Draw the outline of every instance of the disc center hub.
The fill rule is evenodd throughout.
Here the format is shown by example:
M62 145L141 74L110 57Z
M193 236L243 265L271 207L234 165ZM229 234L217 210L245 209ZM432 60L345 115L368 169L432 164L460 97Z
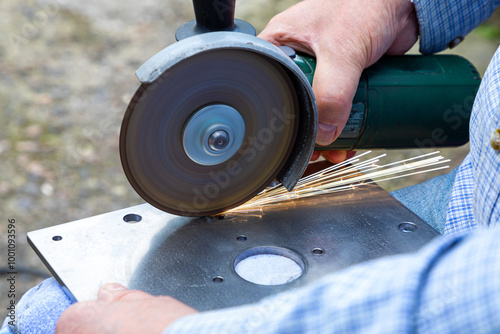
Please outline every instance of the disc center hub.
M222 130L218 130L214 132L213 132L208 139L208 144L210 148L214 151L221 151L227 148L230 143L230 139L229 135L226 131Z
M203 107L190 116L184 127L183 134L183 148L188 157L193 161L199 164L209 166L219 164L228 160L238 151L243 142L245 131L245 123L240 113L234 108L230 106L222 104L215 104Z

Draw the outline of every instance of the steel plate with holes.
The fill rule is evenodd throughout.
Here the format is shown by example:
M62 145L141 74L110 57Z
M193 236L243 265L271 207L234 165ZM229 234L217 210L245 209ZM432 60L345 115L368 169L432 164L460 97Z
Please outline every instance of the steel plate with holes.
M415 251L436 236L437 232L376 185L368 185L351 191L292 201L254 212L227 214L223 216L196 218L181 217L162 212L147 204L137 206L28 233L29 242L60 283L78 301L95 299L98 288L107 282L118 282L130 288L143 290L156 295L171 295L199 310L214 309L254 302L268 295L309 283L329 273L357 263L382 256ZM262 266L252 279L242 279L234 268L246 258L266 254L274 261L284 257L301 267L282 283L262 283L261 276L272 275L270 266Z

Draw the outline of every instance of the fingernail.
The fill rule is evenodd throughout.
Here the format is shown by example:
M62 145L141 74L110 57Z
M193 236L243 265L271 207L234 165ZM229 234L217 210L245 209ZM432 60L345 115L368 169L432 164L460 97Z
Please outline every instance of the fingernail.
M114 300L115 296L116 296L116 292L123 291L127 291L127 288L117 283L107 283L99 289L97 299L105 302Z
M334 125L329 124L320 122L318 125L317 137L316 142L321 145L327 145L333 142L333 138L334 138L337 127Z
M102 289L105 289L112 292L117 291L124 291L128 290L127 288L120 284L116 283L108 283L103 286L102 285Z

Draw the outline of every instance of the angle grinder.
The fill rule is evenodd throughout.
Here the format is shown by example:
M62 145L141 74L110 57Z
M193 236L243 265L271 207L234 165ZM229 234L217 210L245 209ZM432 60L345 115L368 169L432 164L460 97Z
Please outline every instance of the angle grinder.
M135 72L141 83L125 112L120 135L120 152L122 164L128 180L140 196L155 207L170 213L186 216L214 215L246 202L276 179L291 191L304 171L314 150L386 148L419 148L462 145L468 141L468 124L473 101L480 83L480 77L476 69L464 58L449 55L384 57L362 73L348 122L339 139L329 146L315 146L317 122L317 108L311 85L316 63L313 57L297 53L289 47L278 47L255 36L255 29L246 22L234 19L235 0L193 1L196 19L181 26L176 33L177 42L160 51Z

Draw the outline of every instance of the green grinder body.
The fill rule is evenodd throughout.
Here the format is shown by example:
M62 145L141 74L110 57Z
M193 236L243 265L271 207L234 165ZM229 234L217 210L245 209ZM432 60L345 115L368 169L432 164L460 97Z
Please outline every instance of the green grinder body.
M468 142L469 120L474 100L481 81L478 71L468 60L456 55L406 55L404 56L385 56L363 72L354 98L350 115L346 125L338 139L328 146L316 146L316 150L337 150L373 149L382 148L387 149L428 148L463 145ZM316 63L315 59L306 55L297 54L293 60L304 73L311 84L313 79Z

